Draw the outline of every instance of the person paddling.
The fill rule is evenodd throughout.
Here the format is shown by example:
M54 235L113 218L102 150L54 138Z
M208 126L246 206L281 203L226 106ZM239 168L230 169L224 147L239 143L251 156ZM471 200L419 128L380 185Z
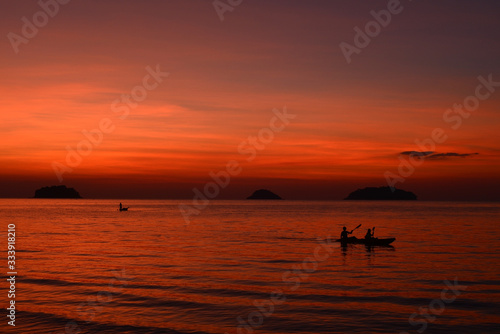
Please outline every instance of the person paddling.
M374 226L373 230L373 234L371 229L368 229L366 234L365 236L365 240L367 241L371 240L374 236L374 233L373 235L375 228Z
M347 232L345 225L343 228L343 232L342 230L340 238L341 242L343 241L347 241L348 239L348 235L354 233L352 232L361 226L361 224L349 232L348 230Z
M341 241L347 240L348 238L348 234L352 234L354 232L352 231L347 231L345 225L343 228L343 232L342 230L341 235L340 237Z

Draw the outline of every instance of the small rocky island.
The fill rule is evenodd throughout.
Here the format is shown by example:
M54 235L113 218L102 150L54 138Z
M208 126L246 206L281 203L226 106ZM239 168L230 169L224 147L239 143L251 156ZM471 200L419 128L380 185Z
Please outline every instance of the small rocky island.
M408 191L403 190L386 186L387 187L368 187L363 189L359 189L349 194L349 196L344 200L417 200L417 196L413 193Z
M78 192L73 188L68 188L64 185L56 186L44 187L35 191L35 195L34 198L42 198L63 199L77 199L82 198Z
M266 189L262 189L255 191L251 196L247 197L247 199L254 200L279 200L283 199L281 197Z

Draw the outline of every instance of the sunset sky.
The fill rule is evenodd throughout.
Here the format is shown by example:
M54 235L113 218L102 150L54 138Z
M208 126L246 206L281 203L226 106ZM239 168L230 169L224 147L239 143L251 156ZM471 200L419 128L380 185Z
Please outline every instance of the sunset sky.
M220 198L243 198L260 188L268 188L288 199L342 199L358 187L387 185L386 172L397 174L401 159L423 162L396 187L415 192L422 200L500 200L500 1L402 0L397 14L392 14L390 22L347 62L339 44L343 42L355 45L355 27L362 29L375 18L369 12L387 10L388 1L277 0L245 0L224 14L222 22L211 0L73 0L59 6L59 10L24 43L12 43L14 34L23 38L23 18L44 20L38 1L1 1L1 51L0 55L2 106L0 117L0 197L30 197L42 186L64 184L77 189L85 198L192 198L194 187L201 189L210 181L209 173L225 170L227 162L235 159L242 169L221 193ZM104 134L100 143L59 180L53 168L54 162L67 166L67 146L75 150L85 137L82 131L97 129L102 119L109 119L115 130ZM294 117L250 162L241 150L249 136L257 136L284 107ZM447 110L476 94L480 76L498 83L496 87L478 89L482 95L489 95L465 118ZM124 95L140 91L146 75L157 69L170 73L158 82L149 77L147 96L133 108L120 101ZM431 148L419 147L414 141L430 139L437 127L447 139ZM420 161L424 151L434 151ZM126 107L130 113L122 117Z

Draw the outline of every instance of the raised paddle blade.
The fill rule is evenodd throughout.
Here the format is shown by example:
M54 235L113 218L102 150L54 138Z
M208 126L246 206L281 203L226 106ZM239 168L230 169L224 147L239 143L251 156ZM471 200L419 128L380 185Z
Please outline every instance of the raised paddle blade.
M351 229L351 233L355 230L359 228L361 225L360 223L357 227L352 230Z

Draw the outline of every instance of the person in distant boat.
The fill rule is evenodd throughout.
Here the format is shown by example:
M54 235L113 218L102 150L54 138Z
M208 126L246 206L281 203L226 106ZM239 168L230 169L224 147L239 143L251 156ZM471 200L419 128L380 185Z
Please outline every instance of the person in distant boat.
M371 230L372 229L368 229L366 234L365 236L365 240L371 240L373 238L373 234Z
M121 204L120 202L119 207L121 211L123 207L122 208L122 203Z
M347 240L348 238L348 234L352 234L354 232L352 231L347 231L345 226L344 225L343 230L341 233L341 238L340 236L341 241Z

